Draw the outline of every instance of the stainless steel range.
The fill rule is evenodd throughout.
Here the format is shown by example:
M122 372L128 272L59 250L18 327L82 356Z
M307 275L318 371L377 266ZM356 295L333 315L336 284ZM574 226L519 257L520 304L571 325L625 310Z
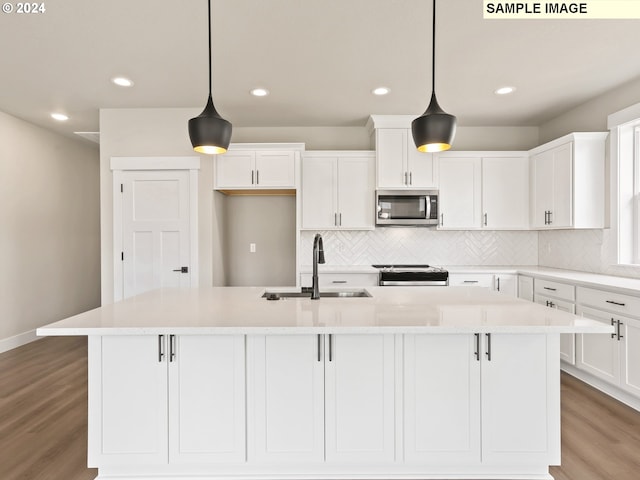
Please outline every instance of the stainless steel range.
M448 271L442 268L428 265L371 265L375 268L379 268L379 286L448 286Z

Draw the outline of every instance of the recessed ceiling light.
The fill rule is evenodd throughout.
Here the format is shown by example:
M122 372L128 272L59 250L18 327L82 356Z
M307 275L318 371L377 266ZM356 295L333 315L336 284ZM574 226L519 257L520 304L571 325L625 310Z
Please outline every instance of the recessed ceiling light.
M378 96L387 95L390 91L390 89L386 87L378 87L373 90L372 91L373 94Z
M66 121L70 118L66 115L61 113L51 113L51 117L56 120L59 121Z
M263 88L255 88L250 91L250 93L253 95L259 97L263 97L268 95L269 93L269 91L267 89Z
M501 87L496 90L495 89L495 94L500 95L504 95L509 94L515 91L515 87L507 86L503 86L505 87Z
M112 80L113 83L119 86L124 87L130 87L134 85L133 81L125 77L114 77Z

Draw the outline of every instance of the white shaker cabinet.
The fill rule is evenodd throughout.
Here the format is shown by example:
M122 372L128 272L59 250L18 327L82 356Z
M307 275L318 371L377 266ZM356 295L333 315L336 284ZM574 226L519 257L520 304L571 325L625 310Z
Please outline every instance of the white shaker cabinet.
M327 152L305 152L302 164L302 229L374 229L375 194L374 181L375 176L374 153L366 151L340 152L325 151Z
M532 227L540 229L565 228L603 228L605 224L605 150L606 132L571 133L570 134L531 150L531 207L530 211Z
M494 275L494 290L513 297L518 297L518 279L516 274L508 274L498 273Z
M530 301L534 301L534 281L533 277L522 275L518 275L518 298Z
M378 128L376 134L377 187L391 189L425 189L437 187L437 166L433 154L419 152L415 146L410 129L404 128Z
M518 156L498 157L482 157L482 228L496 230L506 230L529 229L528 217L529 211L529 158L525 155Z
M473 335L404 335L404 439L405 461L410 463L474 465L559 464L560 431L553 422L559 422L560 405L559 396L553 393L559 380L559 365L552 355L557 348L557 336L496 334L477 334Z
M253 144L233 144L225 154L216 155L214 162L214 189L219 190L274 189L296 189L295 163L300 150L304 149L302 145L293 144L286 149L287 145L283 144L273 144L269 149L267 145ZM282 150L272 148L273 146L282 148Z
M89 382L89 404L94 416L90 422L88 462L90 466L149 465L197 463L219 463L242 462L245 457L244 369L244 338L240 336L212 336L133 335L89 337L89 361L92 366Z
M620 373L620 343L616 333L610 334L577 335L577 358L576 365L577 367L613 384L619 384L621 376ZM587 307L579 305L576 313L590 319L599 321L607 325L612 325L616 326L616 320L620 320L617 315Z
M481 157L454 157L441 154L438 158L439 170L439 207L440 215L438 229L479 229L481 225L482 208L481 203L482 197L481 192L482 182Z
M574 314L575 312L575 287L569 284L536 278L534 281L535 290L534 297L535 302L551 308L554 308ZM576 343L575 334L566 333L560 335L560 359L573 366L576 361Z

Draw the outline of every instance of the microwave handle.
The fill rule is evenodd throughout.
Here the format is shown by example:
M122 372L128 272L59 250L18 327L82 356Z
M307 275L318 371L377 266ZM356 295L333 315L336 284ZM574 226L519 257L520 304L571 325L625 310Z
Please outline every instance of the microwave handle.
M426 209L426 219L430 219L431 217L431 204L430 197L428 196L425 197Z

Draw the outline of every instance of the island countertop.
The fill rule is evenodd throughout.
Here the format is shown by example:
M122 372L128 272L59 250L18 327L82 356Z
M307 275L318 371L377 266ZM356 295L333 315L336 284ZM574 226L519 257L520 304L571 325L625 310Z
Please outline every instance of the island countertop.
M254 334L425 333L613 333L613 326L477 287L367 287L370 298L323 298L317 301L306 298L288 298L270 302L261 296L266 291L292 291L296 288L232 287L202 287L156 290L97 308L39 328L37 334L43 336L88 335L194 334Z

